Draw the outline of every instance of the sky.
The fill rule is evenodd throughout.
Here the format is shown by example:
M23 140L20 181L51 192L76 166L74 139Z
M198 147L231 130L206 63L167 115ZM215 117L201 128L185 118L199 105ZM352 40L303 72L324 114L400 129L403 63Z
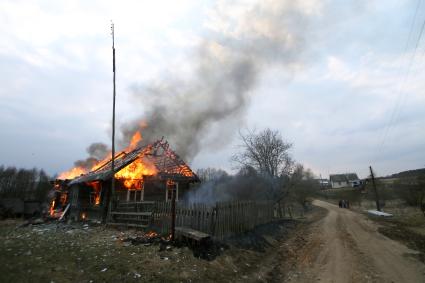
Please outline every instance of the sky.
M213 58L220 62L239 52L257 62L254 82L243 92L245 104L237 113L209 124L200 138L200 149L187 160L194 169L212 167L233 171L234 165L229 159L239 148L238 132L248 129L261 130L268 127L279 131L284 139L294 145L290 153L296 161L311 169L318 176L326 177L334 173L355 172L366 178L370 164L380 176L405 170L425 167L425 35L420 36L425 18L425 0L354 1L290 1L225 1L221 0L139 1L42 1L0 0L0 85L1 132L0 145L0 165L44 168L50 175L70 169L75 161L87 157L86 149L93 142L110 143L111 128L112 82L111 19L114 23L117 72L117 127L121 126L149 112L150 103L144 103L142 92L154 82L185 78L185 82L193 83L202 46L207 42L221 43L213 46ZM196 80L200 88L209 88L207 79ZM207 71L219 73L226 65L219 65ZM220 105L225 93L215 99Z

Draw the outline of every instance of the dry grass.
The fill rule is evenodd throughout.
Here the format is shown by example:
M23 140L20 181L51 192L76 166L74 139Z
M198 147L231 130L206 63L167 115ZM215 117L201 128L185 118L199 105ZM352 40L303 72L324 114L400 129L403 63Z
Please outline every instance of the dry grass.
M131 282L135 281L144 282L233 282L237 281L266 282L266 280L254 272L262 268L262 260L274 251L273 243L280 243L288 233L284 230L295 229L294 225L290 227L284 223L280 223L278 228L266 229L259 233L271 234L263 237L271 239L263 251L241 247L232 246L222 250L221 255L214 260L208 261L194 257L193 252L186 247L160 251L158 245L131 245L121 239L139 233L134 230L119 231L114 229L106 229L102 226L84 228L81 224L71 227L64 225L46 224L29 227L17 228L22 221L0 221L0 282Z

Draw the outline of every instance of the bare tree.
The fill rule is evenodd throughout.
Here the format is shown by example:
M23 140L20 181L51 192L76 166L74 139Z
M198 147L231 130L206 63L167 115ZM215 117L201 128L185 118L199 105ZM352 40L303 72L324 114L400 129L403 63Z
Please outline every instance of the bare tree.
M228 176L227 172L221 169L212 168L208 167L209 168L201 168L196 171L196 173L199 178L202 182L212 181L217 180L223 177L227 177Z
M32 200L36 199L41 201L45 200L47 193L51 188L47 174L42 170L34 169L26 169L22 168L18 169L14 167L8 167L0 166L0 198L19 198L23 200Z
M288 189L288 193L290 196L290 198L302 206L306 211L307 206L311 199L311 198L315 196L319 190L319 184L317 180L315 180L314 176L310 169L306 169L301 165L297 165L297 166L291 179L293 189L291 190Z
M258 133L248 130L247 134L240 133L242 151L234 155L231 159L243 167L253 167L260 173L269 177L278 177L282 175L289 175L292 169L294 163L289 153L292 146L292 144L283 140L280 133L277 131L268 128Z

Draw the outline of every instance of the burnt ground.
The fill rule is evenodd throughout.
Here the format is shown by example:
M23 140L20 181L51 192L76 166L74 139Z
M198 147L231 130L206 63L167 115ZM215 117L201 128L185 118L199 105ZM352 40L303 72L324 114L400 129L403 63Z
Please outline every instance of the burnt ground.
M267 282L280 281L291 269L295 262L296 250L305 243L303 236L310 223L324 216L325 212L319 208L315 208L303 220L284 220L260 226L255 229L240 236L231 238L224 242L215 244L212 257L203 258L197 257L200 253L183 246L178 247L159 243L134 244L130 239L138 238L141 232L134 230L119 230L98 226L78 224L70 225L52 223L20 227L22 220L6 220L0 222L0 282L157 282Z

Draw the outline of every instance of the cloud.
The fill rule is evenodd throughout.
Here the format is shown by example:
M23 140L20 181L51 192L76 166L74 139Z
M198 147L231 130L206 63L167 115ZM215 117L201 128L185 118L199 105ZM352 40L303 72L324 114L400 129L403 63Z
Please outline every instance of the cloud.
M212 122L200 132L198 154L193 161L194 167L216 166L230 169L229 156L235 149L234 129L241 127L270 127L278 129L294 144L294 157L322 173L345 170L367 174L365 169L373 161L381 174L423 166L424 155L420 149L423 145L424 101L424 55L419 52L399 95L408 60L412 53L412 44L404 51L415 1L391 1L384 5L372 1L353 1L341 3L337 1L171 1L129 1L124 4L112 1L32 2L0 1L0 61L2 65L0 72L0 106L2 110L0 152L2 162L10 165L43 167L52 173L67 169L76 159L83 158L87 147L93 141L109 142L111 89L111 40L109 32L110 19L114 19L116 25L118 98L117 103L118 126L149 112L153 99L134 103L133 93L150 85L161 85L172 96L183 91L200 92L186 103L176 99L169 100L180 107L199 105L199 112L214 109L211 105L219 101L229 108L240 103L234 96L221 95L210 101L201 93L221 91L230 85L228 77L231 71L224 62L253 61L251 76L241 112ZM376 150L395 106L400 110L382 149ZM201 76L196 66L202 66L206 72L200 84L192 84ZM205 89L209 81L218 82L219 89ZM186 129L182 127L175 131L182 133L191 138ZM183 115L171 111L178 122ZM418 50L423 51L423 40ZM156 92L144 92L153 96Z

